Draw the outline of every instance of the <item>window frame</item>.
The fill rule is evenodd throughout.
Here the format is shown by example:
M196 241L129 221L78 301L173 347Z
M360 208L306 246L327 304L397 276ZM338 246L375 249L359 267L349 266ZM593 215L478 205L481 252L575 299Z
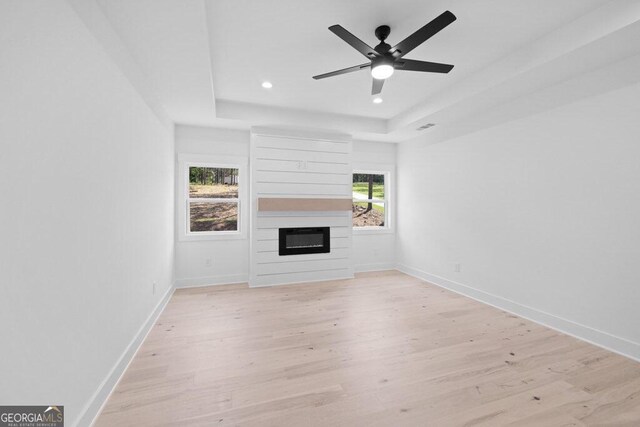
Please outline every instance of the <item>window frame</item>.
M384 207L384 226L367 226L359 227L353 226L353 218L352 221L352 227L353 233L362 234L370 234L393 233L393 222L392 201L393 195L392 184L393 166L389 165L359 164L354 164L351 176L351 181L353 184L353 174L361 174L384 175L384 199L357 199L352 196L352 202L363 203L367 203L371 201L373 203L383 203Z
M178 237L179 241L221 240L244 239L247 235L248 222L247 215L247 170L247 162L246 158L231 156L181 155L179 161L179 193L180 201L178 209L178 227L180 231ZM189 198L189 179L191 167L238 169L238 198ZM192 202L213 203L237 203L238 214L237 230L207 231L190 231L190 206Z

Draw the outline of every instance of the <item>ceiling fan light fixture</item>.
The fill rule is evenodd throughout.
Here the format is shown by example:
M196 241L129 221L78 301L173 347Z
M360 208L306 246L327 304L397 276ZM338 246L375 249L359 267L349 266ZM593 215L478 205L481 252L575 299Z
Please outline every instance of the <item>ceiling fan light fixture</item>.
M383 63L375 66L371 69L371 73L372 77L376 79L383 80L389 78L394 72L394 67L391 65Z
M377 95L381 93L385 80L394 74L395 68L405 71L412 71L438 73L448 73L454 66L449 64L407 59L404 56L438 33L443 29L456 20L455 15L449 11L445 11L394 46L389 45L386 41L390 33L390 26L382 25L376 28L375 33L380 43L373 48L338 24L330 26L329 30L367 58L369 62L314 76L313 79L318 80L359 71L366 68L370 68L373 79L371 89L371 95Z

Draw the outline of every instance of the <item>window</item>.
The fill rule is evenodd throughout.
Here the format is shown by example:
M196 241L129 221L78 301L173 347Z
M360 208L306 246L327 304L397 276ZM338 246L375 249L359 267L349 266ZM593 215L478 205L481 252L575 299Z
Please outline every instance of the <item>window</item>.
M388 228L388 192L386 189L389 174L385 172L357 171L353 173L353 185L352 192L353 196L352 211L353 228L357 229L384 229Z
M176 177L177 182L176 195L177 208L176 213L176 236L179 241L194 241L246 239L249 220L247 173L248 157L238 156L179 153Z
M238 232L240 227L239 167L187 164L188 191L186 207L187 211L187 234L218 234Z

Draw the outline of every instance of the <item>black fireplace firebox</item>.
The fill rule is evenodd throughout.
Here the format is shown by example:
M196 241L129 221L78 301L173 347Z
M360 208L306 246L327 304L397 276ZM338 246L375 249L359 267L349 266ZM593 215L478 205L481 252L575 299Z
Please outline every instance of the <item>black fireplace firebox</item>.
M330 253L330 227L315 227L311 228L279 228L279 256L288 255L308 254L321 253Z

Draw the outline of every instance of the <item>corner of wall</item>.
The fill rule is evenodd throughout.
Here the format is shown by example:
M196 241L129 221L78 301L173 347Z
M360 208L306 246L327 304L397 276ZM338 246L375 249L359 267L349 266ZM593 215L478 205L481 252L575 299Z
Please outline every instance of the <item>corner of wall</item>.
M75 425L85 426L89 426L94 424L108 400L111 394L115 389L130 364L133 360L153 326L161 314L171 298L175 290L175 286L173 283L137 332L134 337L90 399L81 412L78 421Z
M398 262L395 268L404 273L440 287L529 320L591 344L640 362L640 344L560 317L516 302L502 297L485 292L469 285L462 284Z

